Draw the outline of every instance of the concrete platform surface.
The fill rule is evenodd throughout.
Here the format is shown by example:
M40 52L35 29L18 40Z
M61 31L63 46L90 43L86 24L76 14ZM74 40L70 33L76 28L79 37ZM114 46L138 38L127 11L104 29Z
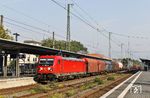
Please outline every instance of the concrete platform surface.
M131 92L129 90L128 92L125 96L124 98L150 98L150 72L143 72L135 82L134 85L141 86L141 91L140 93L140 88L137 88L138 92L133 92L137 89L133 88L134 89L136 89Z
M33 77L23 77L19 78L14 78L4 79L0 79L0 89L3 89L15 87L24 86L33 84L37 83L33 80Z
M141 71L143 72L139 72L135 74L131 77L126 80L119 85L114 88L99 98L150 98L150 72Z

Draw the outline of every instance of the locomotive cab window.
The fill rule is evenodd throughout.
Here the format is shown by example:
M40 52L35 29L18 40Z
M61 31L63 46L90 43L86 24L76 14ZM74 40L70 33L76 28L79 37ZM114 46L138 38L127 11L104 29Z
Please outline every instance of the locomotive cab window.
M48 66L49 65L53 65L54 61L54 59L47 59Z
M39 62L40 65L45 66L52 66L54 62L54 59L40 59Z

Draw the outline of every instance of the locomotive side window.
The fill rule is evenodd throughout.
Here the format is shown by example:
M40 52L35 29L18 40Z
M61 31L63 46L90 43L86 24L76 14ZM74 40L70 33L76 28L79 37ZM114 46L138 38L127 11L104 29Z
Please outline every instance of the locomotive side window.
M40 65L45 66L52 66L54 61L54 59L40 59L39 62Z
M51 66L53 65L54 61L54 59L47 59L47 64Z

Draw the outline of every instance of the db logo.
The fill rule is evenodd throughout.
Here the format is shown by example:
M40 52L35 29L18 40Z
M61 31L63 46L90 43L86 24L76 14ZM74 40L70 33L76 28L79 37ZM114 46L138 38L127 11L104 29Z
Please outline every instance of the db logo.
M137 93L135 94L139 93L142 93L142 86L140 85L133 85L130 89L130 93Z

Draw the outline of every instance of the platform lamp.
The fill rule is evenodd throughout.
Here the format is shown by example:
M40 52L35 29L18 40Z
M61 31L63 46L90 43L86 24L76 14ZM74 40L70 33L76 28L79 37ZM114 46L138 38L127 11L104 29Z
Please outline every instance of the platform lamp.
M18 41L18 36L19 36L21 35L17 33L13 33L14 36L15 34L15 40Z

